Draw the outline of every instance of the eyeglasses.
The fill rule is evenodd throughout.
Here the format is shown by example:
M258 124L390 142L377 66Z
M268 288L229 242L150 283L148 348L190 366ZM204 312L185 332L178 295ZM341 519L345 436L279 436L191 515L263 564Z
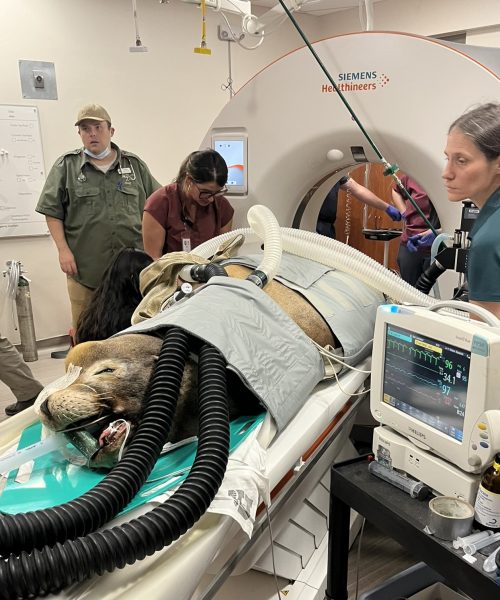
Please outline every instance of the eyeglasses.
M200 199L205 200L218 197L223 195L228 192L228 190L226 186L215 192L212 192L205 190L200 189L200 188L196 182L192 181L192 182L198 190L199 196Z

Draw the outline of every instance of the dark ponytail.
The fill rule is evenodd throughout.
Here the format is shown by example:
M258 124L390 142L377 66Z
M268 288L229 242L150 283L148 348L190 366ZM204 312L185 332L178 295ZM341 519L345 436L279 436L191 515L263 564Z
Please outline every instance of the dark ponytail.
M190 177L195 183L205 183L214 182L221 188L226 185L228 176L228 171L226 163L223 157L216 151L212 149L206 149L204 150L192 152L182 163L175 181L179 184L183 183L186 177Z

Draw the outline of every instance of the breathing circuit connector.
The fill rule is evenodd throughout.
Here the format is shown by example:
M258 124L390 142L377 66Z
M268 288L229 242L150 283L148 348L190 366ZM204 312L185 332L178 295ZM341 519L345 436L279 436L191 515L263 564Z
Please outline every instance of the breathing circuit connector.
M189 273L192 280L197 282L206 283L211 277L216 276L228 276L223 266L216 263L210 263L203 265L193 265L190 269Z
M262 288L268 283L268 276L264 272L257 269L255 269L246 279L250 281L259 287Z

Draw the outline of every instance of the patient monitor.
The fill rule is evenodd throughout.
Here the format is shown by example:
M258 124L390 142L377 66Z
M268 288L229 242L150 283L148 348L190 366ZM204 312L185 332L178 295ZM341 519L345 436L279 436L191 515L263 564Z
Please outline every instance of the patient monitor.
M479 473L487 467L500 447L500 328L484 323L463 318L457 314L438 312L428 308L388 305L378 308L373 345L372 378L370 405L372 414L383 425L376 430L373 448L377 459L387 466L403 470L431 486L438 492L466 497L474 496Z

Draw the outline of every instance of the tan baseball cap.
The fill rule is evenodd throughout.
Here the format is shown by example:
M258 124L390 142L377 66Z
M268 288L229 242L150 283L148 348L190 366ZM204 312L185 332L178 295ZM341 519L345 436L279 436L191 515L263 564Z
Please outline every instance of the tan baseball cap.
M96 104L88 104L81 108L78 114L77 119L75 126L78 126L82 121L86 119L90 119L98 121L106 121L111 125L111 119L108 113L104 107L100 105Z

